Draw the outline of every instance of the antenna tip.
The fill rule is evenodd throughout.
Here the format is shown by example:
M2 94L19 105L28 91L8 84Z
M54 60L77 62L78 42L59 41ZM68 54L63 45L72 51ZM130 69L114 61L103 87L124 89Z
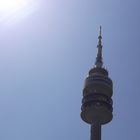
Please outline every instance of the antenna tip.
M102 33L102 26L100 26L100 37Z

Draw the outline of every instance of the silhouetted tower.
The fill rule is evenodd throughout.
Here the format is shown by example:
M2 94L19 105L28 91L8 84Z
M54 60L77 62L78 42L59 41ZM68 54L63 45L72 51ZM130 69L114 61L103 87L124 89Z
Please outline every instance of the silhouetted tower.
M91 124L91 140L101 140L101 125L108 123L112 120L113 115L112 114L113 109L112 106L113 103L111 98L113 93L113 85L112 81L108 76L108 72L104 67L103 69L102 52L102 44L101 39L102 41L101 30L101 26L100 29L100 33L98 39L99 39L98 46L97 44L98 51L96 59L95 65L89 72L89 74L85 81L85 83L83 91L83 97L81 111L81 119L87 123Z

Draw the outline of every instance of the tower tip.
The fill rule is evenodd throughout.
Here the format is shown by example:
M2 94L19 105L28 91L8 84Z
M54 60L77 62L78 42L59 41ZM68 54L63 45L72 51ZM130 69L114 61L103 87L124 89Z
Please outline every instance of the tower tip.
M103 65L102 56L102 40L101 42L102 38L102 28L100 25L99 35L98 40L99 38L98 43L97 47L98 49L95 65L97 66L95 67L100 67L100 69Z
M100 30L99 34L101 37L102 33L102 26L100 24Z

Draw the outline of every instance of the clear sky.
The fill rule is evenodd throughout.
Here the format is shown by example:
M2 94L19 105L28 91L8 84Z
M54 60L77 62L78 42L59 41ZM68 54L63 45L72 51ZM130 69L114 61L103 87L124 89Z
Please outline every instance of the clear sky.
M104 126L102 130L102 140L131 140L140 138L139 129L140 131L140 109L140 95L139 91L140 85L140 0L87 0L32 0L31 4L26 4L19 10L6 13L0 9L0 139L3 140L75 140L89 140L90 126L82 121L80 117L80 112L81 105L83 84L90 68L94 65L96 54L97 39L100 24L103 29L103 47L104 65L108 70L114 84L114 93L113 97L114 103L114 117L112 122Z

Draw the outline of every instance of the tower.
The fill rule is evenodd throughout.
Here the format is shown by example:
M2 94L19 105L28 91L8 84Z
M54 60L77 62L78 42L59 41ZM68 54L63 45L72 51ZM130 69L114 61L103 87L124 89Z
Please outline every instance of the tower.
M113 93L113 85L112 81L109 77L108 75L108 71L103 67L102 48L102 44L101 25L100 27L100 31L98 39L99 39L97 47L98 50L96 59L95 64L95 66L91 69L90 70L88 76L85 80L85 82L83 90L83 95L81 111L81 116L82 120L91 125L91 140L101 140L101 125L103 125L110 122L112 120L113 116L112 114L113 108L112 109L113 102L111 98Z

